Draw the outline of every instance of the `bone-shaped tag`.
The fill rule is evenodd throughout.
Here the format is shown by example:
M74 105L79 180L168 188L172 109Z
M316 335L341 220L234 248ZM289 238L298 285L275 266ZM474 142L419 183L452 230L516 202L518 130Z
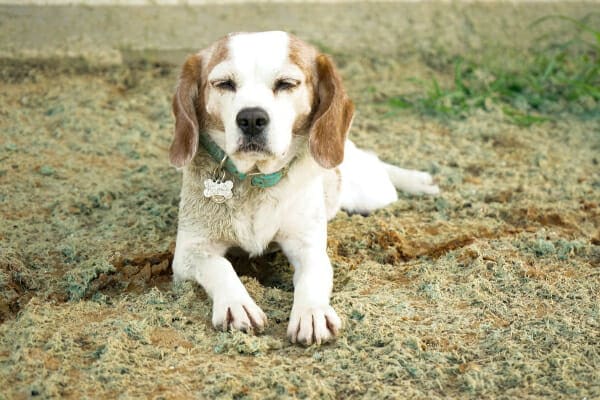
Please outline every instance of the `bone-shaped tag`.
M232 190L233 186L233 182L231 180L221 181L216 181L212 179L206 179L204 182L204 196L211 199L216 203L222 203L229 199L231 199L233 195Z

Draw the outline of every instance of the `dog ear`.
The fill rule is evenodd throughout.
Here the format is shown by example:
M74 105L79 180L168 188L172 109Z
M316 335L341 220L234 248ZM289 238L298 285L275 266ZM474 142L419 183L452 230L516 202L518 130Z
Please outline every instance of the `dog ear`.
M345 141L354 115L354 106L352 102L347 96L340 77L332 61L327 55L319 54L316 59L318 105L309 134L309 148L314 159L324 168L334 168L343 161Z
M173 140L170 147L170 162L177 167L182 167L188 164L197 152L199 131L204 125L202 109L203 110L201 91L202 85L201 79L202 61L199 55L192 55L187 58L182 68L176 92L173 98L172 106L175 119L175 127Z

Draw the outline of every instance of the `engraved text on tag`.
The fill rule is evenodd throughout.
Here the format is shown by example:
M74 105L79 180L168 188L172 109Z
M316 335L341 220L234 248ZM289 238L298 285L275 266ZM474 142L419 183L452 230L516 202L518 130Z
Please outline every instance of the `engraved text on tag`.
M233 196L232 190L233 186L233 182L230 180L222 181L218 181L211 179L206 179L204 182L204 196L212 200L217 203L222 203L229 199Z

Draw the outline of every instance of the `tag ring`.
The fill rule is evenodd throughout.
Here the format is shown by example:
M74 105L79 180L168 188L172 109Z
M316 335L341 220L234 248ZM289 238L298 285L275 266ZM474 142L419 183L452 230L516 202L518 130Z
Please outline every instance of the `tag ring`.
M225 154L223 158L219 164L213 171L212 176L215 181L219 182L223 182L226 176L225 169L223 168L228 156ZM218 179L217 177L219 173L220 171L220 176Z

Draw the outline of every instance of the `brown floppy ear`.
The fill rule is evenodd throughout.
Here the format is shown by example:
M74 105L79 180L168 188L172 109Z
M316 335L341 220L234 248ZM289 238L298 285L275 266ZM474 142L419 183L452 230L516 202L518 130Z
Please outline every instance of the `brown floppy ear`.
M193 55L188 57L183 66L175 95L174 94L172 105L175 118L175 127L173 140L170 147L170 160L173 165L177 167L182 167L188 164L192 159L196 153L198 145L198 137L200 129L204 123L199 116L203 107L201 97L201 73L202 63L199 55Z
M316 59L318 105L309 134L309 148L314 159L324 168L334 168L343 161L345 140L354 114L354 106L352 102L347 96L342 84L341 79L332 61L327 55L319 54Z

